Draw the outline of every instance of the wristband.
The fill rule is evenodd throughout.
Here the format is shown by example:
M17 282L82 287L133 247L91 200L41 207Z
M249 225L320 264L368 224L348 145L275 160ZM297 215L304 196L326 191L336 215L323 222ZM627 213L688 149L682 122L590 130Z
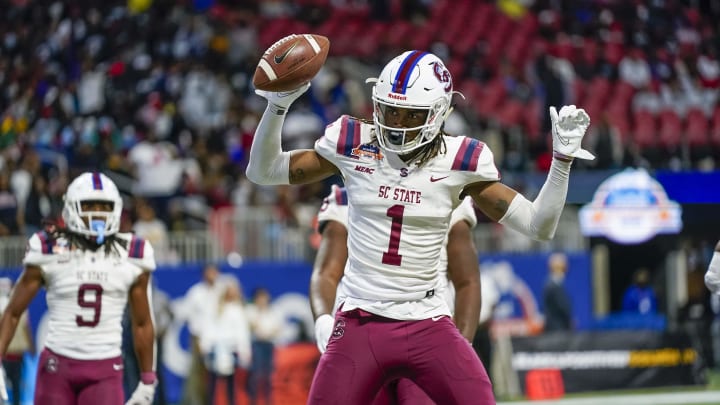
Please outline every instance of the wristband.
M287 107L282 107L272 103L269 103L268 107L271 112L276 115L283 116L285 115L287 111Z
M568 163L573 162L574 158L570 156L565 155L556 151L553 151L553 158L554 158L561 161L566 162Z
M157 376L155 372L142 372L140 376L140 379L143 384L147 385L151 385L155 383L157 379Z

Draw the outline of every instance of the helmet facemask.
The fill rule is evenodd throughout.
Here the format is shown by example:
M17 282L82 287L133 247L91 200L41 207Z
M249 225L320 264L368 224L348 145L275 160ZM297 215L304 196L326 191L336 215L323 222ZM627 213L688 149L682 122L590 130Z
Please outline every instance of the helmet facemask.
M441 132L445 120L451 111L450 105L453 92L451 75L440 59L431 54L417 51L408 51L397 57L385 66L379 78L366 80L375 83L372 94L374 108L373 117L377 139L380 147L387 151L403 155L416 150L432 142ZM424 123L413 127L394 127L388 124L387 111L391 108L414 110L421 110L427 113Z
M377 135L378 142L383 149L394 152L401 155L406 154L432 142L441 131L445 118L442 112L448 109L444 105L444 99L435 103L429 108L412 108L405 105L401 106L374 99L374 112L373 116ZM392 108L400 108L408 110L414 110L425 113L426 118L422 124L414 127L395 127L388 124L387 111Z

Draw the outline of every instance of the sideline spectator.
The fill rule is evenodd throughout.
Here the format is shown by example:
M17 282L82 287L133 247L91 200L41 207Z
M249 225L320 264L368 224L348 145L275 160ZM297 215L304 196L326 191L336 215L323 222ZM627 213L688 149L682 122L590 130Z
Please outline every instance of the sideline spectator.
M549 277L543 292L543 297L545 316L544 332L567 331L572 329L572 310L569 295L564 285L565 276L568 270L567 256L563 253L554 253L548 258Z
M237 368L247 369L250 365L251 359L251 339L250 326L243 305L241 291L238 282L228 282L220 300L217 312L207 319L200 338L200 346L209 374L209 381L206 404L216 404L216 386L218 381L223 380L227 389L228 404L236 405L236 387L235 380Z
M16 330L2 359L2 365L7 376L7 380L9 383L8 389L12 391L12 405L20 405L22 393L24 368L24 357L26 354L35 355L35 349L34 341L30 326L28 311L25 310L19 320L19 326ZM5 310L12 289L13 283L9 278L0 278L0 314Z
M644 268L640 268L635 272L632 285L627 288L623 296L622 307L622 311L644 315L656 314L657 310L657 297L650 283L650 273L648 269Z
M252 349L252 360L249 377L248 390L251 405L257 405L260 397L264 398L266 404L272 404L271 396L272 388L272 374L274 367L274 341L280 333L283 323L283 319L270 305L270 295L267 289L260 287L254 291L252 304L248 306L247 312L253 336Z
M217 313L221 295L224 291L228 279L221 274L216 264L207 264L203 271L203 279L191 287L186 293L183 306L188 315L188 326L191 337L191 349L192 355L190 368L184 385L182 405L200 405L206 400L207 396L206 378L207 372L202 356L199 343L203 328L207 319Z

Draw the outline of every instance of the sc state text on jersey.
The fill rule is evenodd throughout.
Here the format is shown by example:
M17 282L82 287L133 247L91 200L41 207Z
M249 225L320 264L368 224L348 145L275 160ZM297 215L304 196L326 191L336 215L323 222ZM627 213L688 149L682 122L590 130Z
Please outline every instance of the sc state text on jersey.
M77 280L81 282L107 282L109 278L108 272L99 271L93 270L80 270L76 272Z
M378 196L385 199L390 199L401 202L416 204L421 204L421 191L417 190L411 190L399 187L395 187L383 185L379 187Z

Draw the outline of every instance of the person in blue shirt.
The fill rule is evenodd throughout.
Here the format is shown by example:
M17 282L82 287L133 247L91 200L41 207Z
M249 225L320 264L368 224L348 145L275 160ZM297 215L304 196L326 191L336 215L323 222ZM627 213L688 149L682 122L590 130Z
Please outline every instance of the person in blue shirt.
M653 314L657 313L657 298L655 292L650 284L650 273L648 269L644 268L640 268L635 272L633 284L628 287L624 294L622 304L622 311L644 315Z

